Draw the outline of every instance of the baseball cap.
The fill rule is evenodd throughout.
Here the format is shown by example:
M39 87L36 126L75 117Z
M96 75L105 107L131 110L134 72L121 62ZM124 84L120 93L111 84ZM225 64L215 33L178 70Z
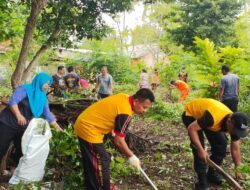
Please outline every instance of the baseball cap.
M248 131L247 130L248 126L250 123L250 121L247 115L243 113L239 112L236 112L232 114L231 119L234 126L234 135L235 135L240 138L242 137L246 137L248 135Z

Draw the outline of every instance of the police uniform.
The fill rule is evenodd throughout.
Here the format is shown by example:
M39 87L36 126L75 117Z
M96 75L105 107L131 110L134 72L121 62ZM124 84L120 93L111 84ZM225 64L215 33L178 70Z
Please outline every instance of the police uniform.
M233 112L226 106L222 103L213 99L199 98L201 99L196 99L186 104L184 114L183 112L182 118L184 125L187 127L196 120L199 125L203 130L198 131L199 140L204 148L204 138L203 134L204 132L211 146L211 154L210 159L216 163L216 164L221 165L225 156L226 156L227 139L225 134L226 130L226 123L228 118ZM200 178L206 178L206 164L202 161L198 155L198 152L191 142L191 146L194 157L194 168L196 172ZM237 136L231 134L231 140L233 141L240 140Z
M132 105L132 96L125 94L120 94L114 95L101 100L92 105L85 110L80 115L77 119L74 128L75 132L79 139L82 156L83 166L84 166L85 184L86 188L92 190L109 190L110 182L110 157L106 151L104 147L103 141L104 135L109 133L114 129L115 134L121 137L125 138L125 131L127 127L131 120L132 112L133 114Z

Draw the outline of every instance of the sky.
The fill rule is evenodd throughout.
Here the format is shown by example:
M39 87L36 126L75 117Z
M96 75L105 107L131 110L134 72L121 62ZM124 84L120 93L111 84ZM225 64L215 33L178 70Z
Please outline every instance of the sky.
M142 25L142 19L144 8L144 6L142 2L137 2L139 3L135 4L134 9L128 12L125 12L125 28L128 29L132 29L136 27L138 25ZM109 26L115 28L117 31L117 25L113 19L109 16L106 13L105 15L104 13L103 18L107 23ZM119 20L120 25L119 26L122 31L124 30L123 25L123 13L119 14L120 17Z

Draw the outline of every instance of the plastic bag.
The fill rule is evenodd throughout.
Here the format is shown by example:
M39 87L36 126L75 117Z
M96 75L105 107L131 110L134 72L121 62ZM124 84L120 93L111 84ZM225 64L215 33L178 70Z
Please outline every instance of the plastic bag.
M46 120L39 118L33 118L30 122L22 137L22 144L21 144L23 156L21 157L18 165L15 170L13 175L9 181L10 184L17 184L21 181L25 181L29 182L34 181L41 181L43 178L45 172L44 167L45 169L46 162L49 152L49 141L52 135L49 124Z

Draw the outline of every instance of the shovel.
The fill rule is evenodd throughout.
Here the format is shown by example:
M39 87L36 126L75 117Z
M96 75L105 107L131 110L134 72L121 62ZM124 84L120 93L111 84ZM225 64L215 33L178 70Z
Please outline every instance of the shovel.
M142 168L140 166L140 170L141 172L150 184L153 188L154 190L158 190L158 189L151 180Z

